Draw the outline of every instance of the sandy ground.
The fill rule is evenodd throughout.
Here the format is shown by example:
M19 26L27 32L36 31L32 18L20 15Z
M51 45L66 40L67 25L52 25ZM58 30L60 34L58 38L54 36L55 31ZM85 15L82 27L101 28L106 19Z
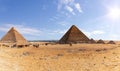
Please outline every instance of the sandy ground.
M38 48L29 47L23 48L16 48L0 47L0 71L120 71L120 44L84 44L74 44L71 46L67 44L61 45L58 44L54 45L40 45L40 47Z

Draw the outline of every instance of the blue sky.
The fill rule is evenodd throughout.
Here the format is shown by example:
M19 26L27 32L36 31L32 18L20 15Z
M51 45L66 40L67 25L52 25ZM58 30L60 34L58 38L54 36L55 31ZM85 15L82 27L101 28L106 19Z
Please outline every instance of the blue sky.
M2 38L5 34L11 27L15 27L27 40L59 40L63 35L70 27L70 26L74 24L90 38L98 39L111 40L120 40L120 33L119 29L120 25L120 1L118 0L0 0L0 38Z

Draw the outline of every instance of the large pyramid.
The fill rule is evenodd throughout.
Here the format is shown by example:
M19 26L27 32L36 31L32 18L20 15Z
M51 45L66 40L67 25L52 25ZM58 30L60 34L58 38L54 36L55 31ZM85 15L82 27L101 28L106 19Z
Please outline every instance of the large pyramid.
M10 43L12 43L23 44L27 43L27 40L16 30L13 26L1 40L1 42Z
M65 34L59 41L59 43L63 44L70 43L86 43L90 41L88 37L83 33L74 25L72 25L72 26Z

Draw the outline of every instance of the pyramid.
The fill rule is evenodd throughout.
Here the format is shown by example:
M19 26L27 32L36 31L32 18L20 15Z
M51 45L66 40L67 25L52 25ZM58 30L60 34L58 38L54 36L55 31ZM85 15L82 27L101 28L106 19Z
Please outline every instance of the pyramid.
M23 44L27 43L27 40L16 30L13 26L1 40L1 42L8 43L12 43Z
M117 44L115 42L111 40L111 41L108 42L108 44Z
M90 43L96 43L96 41L95 40L91 38L90 41Z
M59 41L59 43L63 44L70 43L85 43L90 41L88 37L83 33L74 25L71 26L71 27Z
M105 42L101 39L96 42L99 44L105 44Z

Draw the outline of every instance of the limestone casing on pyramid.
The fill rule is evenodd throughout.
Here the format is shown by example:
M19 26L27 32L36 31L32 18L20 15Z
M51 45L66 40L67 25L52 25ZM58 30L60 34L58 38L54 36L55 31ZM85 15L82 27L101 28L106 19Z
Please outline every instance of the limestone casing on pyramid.
M27 43L27 40L16 30L13 26L1 40L1 42L8 43L12 43L23 44Z
M65 34L59 41L59 43L65 44L68 43L86 43L90 41L88 37L83 33L74 25L72 25L72 26Z

